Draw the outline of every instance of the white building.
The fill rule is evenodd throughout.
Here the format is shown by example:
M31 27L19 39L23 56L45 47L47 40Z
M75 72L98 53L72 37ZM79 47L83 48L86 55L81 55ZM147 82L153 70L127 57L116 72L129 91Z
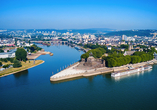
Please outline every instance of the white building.
M124 36L126 35L122 35L122 40L124 40Z
M10 52L4 53L0 53L0 58L11 58L15 57L15 55L16 49L11 50Z
M135 41L135 38L131 37L127 37L127 41Z
M136 51L125 51L123 55L125 56L128 55L134 55L132 54Z
M67 32L62 34L63 35L67 35L72 36L74 34L72 33Z
M110 46L108 46L107 49L110 50L113 48Z
M83 35L84 40L85 39L88 39L89 37L89 35Z
M95 35L90 35L91 40L92 39L95 39Z

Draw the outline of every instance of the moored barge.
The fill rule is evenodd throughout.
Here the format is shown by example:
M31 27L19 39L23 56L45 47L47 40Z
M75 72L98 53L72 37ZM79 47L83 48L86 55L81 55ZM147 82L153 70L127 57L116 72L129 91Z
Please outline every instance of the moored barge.
M129 69L124 71L120 71L112 73L111 74L112 77L118 77L131 74L138 72L152 69L152 66L148 65L144 66L141 66L137 68L135 68L129 67Z

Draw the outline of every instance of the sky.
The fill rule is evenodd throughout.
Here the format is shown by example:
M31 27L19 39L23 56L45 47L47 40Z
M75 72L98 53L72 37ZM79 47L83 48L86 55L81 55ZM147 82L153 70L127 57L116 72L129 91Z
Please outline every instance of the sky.
M1 0L0 3L0 29L77 29L96 28L100 28L121 29L127 30L130 29L157 29L157 0Z

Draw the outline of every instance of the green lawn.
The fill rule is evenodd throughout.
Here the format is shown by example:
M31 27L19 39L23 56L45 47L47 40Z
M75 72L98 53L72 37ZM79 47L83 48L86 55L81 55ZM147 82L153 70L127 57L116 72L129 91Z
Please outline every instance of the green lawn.
M15 68L12 67L10 68L0 72L0 76L6 75L12 73L16 72L14 73L21 71L22 71L35 66L40 64L45 61L40 60L36 60L34 65L34 61L29 61L31 62L27 61L26 60L26 64L25 62L21 62L22 66L23 67ZM1 62L4 64L12 64L8 62L6 63Z

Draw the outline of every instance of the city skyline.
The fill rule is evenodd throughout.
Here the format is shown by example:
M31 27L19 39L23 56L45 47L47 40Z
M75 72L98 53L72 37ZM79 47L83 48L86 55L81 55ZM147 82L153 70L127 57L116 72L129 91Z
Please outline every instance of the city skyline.
M100 0L94 1L96 0L84 0L86 1L81 0L77 0L73 1L73 0L66 1L60 0L56 1L46 0L38 0L30 1L32 0L23 1L13 0L15 1L7 0L1 2L0 13L0 28L3 29L59 29L77 29L100 28L106 28L123 30L134 29L157 29L157 21L156 23L157 15L157 8L155 5L157 2L154 0L140 0L136 1L134 0L130 1L122 0L117 1L115 0L106 1Z

